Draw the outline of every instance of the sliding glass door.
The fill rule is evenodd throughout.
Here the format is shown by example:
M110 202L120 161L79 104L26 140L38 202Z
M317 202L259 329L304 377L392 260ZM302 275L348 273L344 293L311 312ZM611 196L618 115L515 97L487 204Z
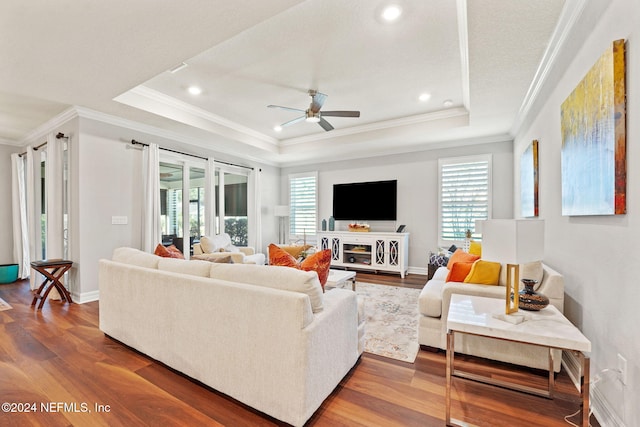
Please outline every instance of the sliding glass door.
M199 242L201 236L214 233L206 230L206 209L211 205L205 198L207 186L214 185L215 209L215 234L228 233L233 244L237 246L247 246L249 241L248 229L249 225L248 204L248 172L232 167L216 167L214 182L208 183L205 178L205 160L187 159L180 157L167 156L162 158L160 169L161 226L163 245L173 244L186 255L192 254L193 242Z
M222 225L221 232L229 233L232 243L236 246L248 246L248 225L249 221L248 214L248 175L240 173L216 170L216 194L217 200L216 221L218 228ZM223 216L224 220L222 224L220 223L220 212L224 212Z

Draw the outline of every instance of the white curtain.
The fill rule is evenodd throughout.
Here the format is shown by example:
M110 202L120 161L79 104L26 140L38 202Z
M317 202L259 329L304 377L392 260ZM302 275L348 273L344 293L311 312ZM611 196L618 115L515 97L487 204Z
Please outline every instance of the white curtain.
M208 157L205 169L205 235L212 236L216 234L215 221L216 217L215 212L216 205L215 194L215 166L213 157Z
M25 175L25 160L19 154L15 153L11 155L12 173L12 206L13 228L13 242L14 262L19 265L19 277L22 279L29 277L30 272L29 235L27 217L27 197Z
M45 178L46 188L46 208L47 216L46 257L49 259L60 259L64 258L64 200L63 193L64 177L63 173L64 165L64 141L55 137L55 134L51 133L47 136L46 157L46 174Z
M32 261L42 259L41 230L41 225L40 221L41 215L41 204L36 202L40 193L40 162L41 156L40 152L34 151L31 146L26 146L26 153L25 170L26 192L27 225L29 240L29 256ZM38 288L40 275L30 274L30 285L32 290Z
M152 253L157 245L161 240L161 228L160 219L161 215L160 196L159 145L151 143L143 151L143 171L144 193L143 197L144 203L143 209L142 228L143 234L142 239L144 251Z
M255 226L255 247L257 252L263 252L262 243L262 222L261 183L261 169L257 168L253 170L254 186L254 205L253 214Z

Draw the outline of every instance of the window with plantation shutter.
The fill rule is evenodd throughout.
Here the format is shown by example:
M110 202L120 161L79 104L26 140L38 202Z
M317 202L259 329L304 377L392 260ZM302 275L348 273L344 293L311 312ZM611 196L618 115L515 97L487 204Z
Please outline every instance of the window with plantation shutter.
M289 204L290 210L290 226L289 233L291 239L302 239L305 235L307 238L315 236L317 228L317 172L290 175L289 179L290 187L290 200Z
M471 231L474 240L480 240L480 235L475 232L475 220L483 220L491 217L491 155L458 158L440 159L439 164L439 230L440 244L447 245L456 242L464 241L467 229Z

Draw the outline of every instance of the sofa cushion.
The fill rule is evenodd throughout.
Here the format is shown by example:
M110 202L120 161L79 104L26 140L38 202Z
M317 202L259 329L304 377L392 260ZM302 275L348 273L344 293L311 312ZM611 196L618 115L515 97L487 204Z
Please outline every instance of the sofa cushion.
M448 282L463 282L468 275L472 269L474 262L454 262L451 266L448 274L445 281Z
M541 285L543 279L544 271L542 261L537 261L535 262L527 263L520 265L519 275L520 279L526 278L536 280L537 284L534 286L534 290L537 290Z
M448 269L450 269L454 262L474 262L480 258L479 256L471 254L465 252L461 249L457 249L449 259L447 266Z
M498 285L500 277L501 265L500 263L481 260L477 260L472 266L471 270L468 275L464 280L465 283L489 285Z
M317 273L309 271L304 271L287 267L275 266L269 266L249 264L210 264L210 277L235 282L267 287L289 291L304 293L308 295L311 305L312 311L315 313L323 310L323 294Z
M113 261L136 266L148 268L157 269L161 257L156 255L147 253L137 249L128 247L121 247L114 250L112 258Z
M162 258L158 264L158 270L168 271L183 274L202 277L210 277L210 269L211 263L206 261L198 260L184 260L169 258Z
M543 279L544 271L542 261L534 261L534 262L519 264L519 279L528 278L533 279L538 281L538 285L534 286L534 290L538 290L538 289L541 284ZM502 268L500 274L499 285L506 286L507 270L506 268ZM518 286L523 287L521 283Z

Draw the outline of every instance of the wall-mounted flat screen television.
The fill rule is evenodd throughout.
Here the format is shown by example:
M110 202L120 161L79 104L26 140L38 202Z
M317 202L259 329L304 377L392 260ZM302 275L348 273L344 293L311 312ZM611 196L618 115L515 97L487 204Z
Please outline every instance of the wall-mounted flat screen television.
M354 183L336 184L333 187L333 217L337 220L360 221L374 221L397 220L397 180L389 180L387 181L363 182Z

